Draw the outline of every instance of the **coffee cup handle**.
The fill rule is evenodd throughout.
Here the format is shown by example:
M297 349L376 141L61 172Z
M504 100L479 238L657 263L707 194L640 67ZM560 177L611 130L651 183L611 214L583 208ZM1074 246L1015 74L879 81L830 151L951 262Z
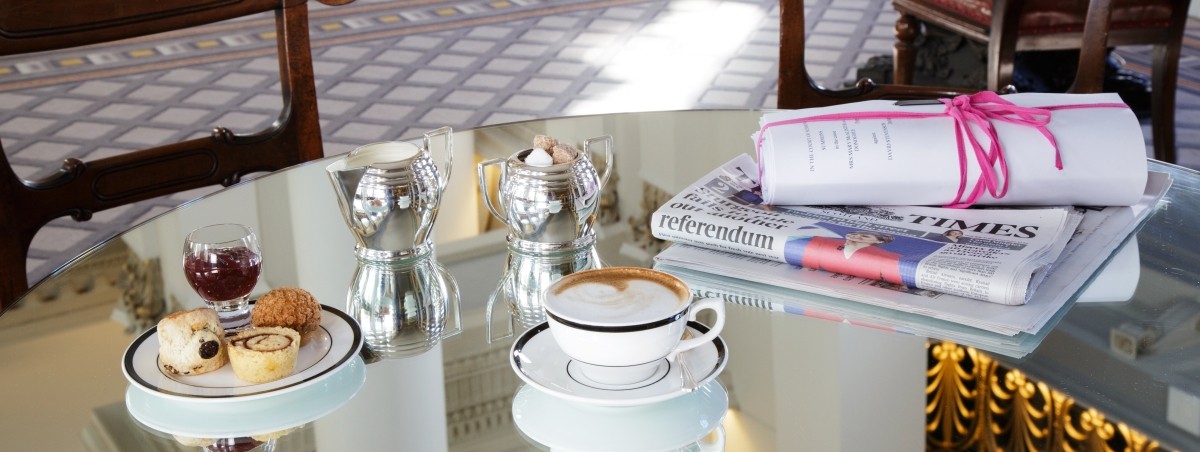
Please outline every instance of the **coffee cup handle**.
M723 328L725 321L725 303L724 299L718 298L709 298L693 302L689 309L688 318L689 321L693 321L697 318L698 313L706 309L710 309L717 313L715 323L709 327L709 331L700 337L681 340L674 350L668 355L667 359L673 361L679 353L701 346L711 342L718 336Z

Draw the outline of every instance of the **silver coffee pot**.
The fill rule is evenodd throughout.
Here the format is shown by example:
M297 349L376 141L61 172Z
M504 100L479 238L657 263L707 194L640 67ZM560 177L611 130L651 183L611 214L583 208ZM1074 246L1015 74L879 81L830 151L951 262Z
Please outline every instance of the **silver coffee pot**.
M544 308L544 290L551 284L566 275L580 271L598 268L604 266L594 246L547 252L528 252L515 247L510 239L505 272L498 285L489 298L485 312L488 341L492 342L510 336L520 327L522 331L547 320ZM505 332L498 337L494 332L497 317ZM498 308L508 312L497 313Z
M576 249L588 246L596 240L593 225L599 205L601 189L608 180L613 167L612 136L604 136L586 140L583 150L577 152L570 161L546 166L526 165L525 159L533 149L519 151L504 159L493 159L480 163L477 168L480 189L488 210L508 227L510 246L530 252ZM598 174L591 160L591 146L597 142L603 142L605 159L603 174ZM499 187L494 204L486 180L486 168L499 165Z
M448 126L424 134L421 148L410 142L395 141L375 143L362 146L330 165L326 169L335 191L341 212L356 241L355 253L359 258L374 261L387 261L425 255L432 249L432 228L438 212L441 198L449 179L452 165L452 131ZM431 141L437 135L445 135L445 156L444 169L440 171L431 158Z
M435 261L432 253L402 262L382 262L359 260L347 293L347 313L357 321L363 330L365 344L372 353L382 358L403 358L422 353L430 349L442 340L461 332L459 309L459 289L454 277Z

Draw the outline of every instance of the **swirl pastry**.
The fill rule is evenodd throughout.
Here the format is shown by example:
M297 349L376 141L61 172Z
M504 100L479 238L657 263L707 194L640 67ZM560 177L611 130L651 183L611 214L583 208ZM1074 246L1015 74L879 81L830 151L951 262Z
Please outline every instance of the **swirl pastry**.
M230 362L237 377L242 380L253 383L264 383L280 379L293 373L300 344L300 334L293 329L281 327L256 327L242 331L228 339L227 348Z
M226 363L226 355L223 343L224 331L220 324L217 312L210 308L201 308L187 311L173 313L165 317L158 323L157 330L159 342L159 367L163 372L173 375L197 375L218 369Z

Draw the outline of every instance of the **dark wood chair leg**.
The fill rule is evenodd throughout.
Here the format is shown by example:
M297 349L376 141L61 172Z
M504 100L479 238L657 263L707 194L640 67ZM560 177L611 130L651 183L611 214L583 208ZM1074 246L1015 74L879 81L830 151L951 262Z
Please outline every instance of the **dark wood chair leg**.
M28 290L28 281L25 263L29 243L22 243L22 238L15 234L3 234L0 238L0 274L0 312L2 312L20 296Z
M1080 54L1073 83L1067 91L1071 93L1098 93L1103 91L1105 69L1108 53L1107 44L1111 26L1111 0L1091 0L1086 15L1080 49Z
M1175 135L1175 96L1177 87L1178 65L1180 54L1180 40L1172 40L1171 44L1158 45L1154 47L1154 57L1151 77L1152 127L1152 142L1154 149L1154 158L1164 162L1175 163L1177 158Z
M292 164L323 158L323 153L318 112L314 109L295 109L294 105L317 105L317 99L314 75L312 71L312 54L308 24L309 18L307 4L302 3L282 8L276 12L277 29L284 35L278 40L279 62L282 76L283 99L285 106L280 121L286 124L294 140L293 146L300 150L299 160ZM351 0L335 0L341 3L349 3Z
M0 312L2 312L28 289L26 258L32 237L31 233L26 231L29 223L19 218L2 218L0 222ZM19 199L12 194L18 190L24 190L24 185L12 170L2 148L0 149L0 180L0 198L12 203L18 208L20 207Z
M897 19L895 26L895 33L896 41L894 45L893 62L893 80L894 84L909 85L913 83L916 53L915 40L919 35L921 25L920 21L910 14L901 13Z
M778 92L777 104L778 108L803 108L805 93L810 82L805 65L805 29L803 0L780 0L781 27L780 32L780 55L778 81Z
M1021 10L1024 5L1024 0L997 0L993 2L992 21L988 46L988 82L987 89L995 91L1012 83L1013 65L1016 51L1017 33Z
M1165 43L1154 46L1151 80L1152 122L1152 143L1154 147L1154 158L1165 162L1176 163L1177 157L1175 134L1175 116L1177 81L1183 36L1187 20L1186 10L1190 2L1180 2L1183 10L1173 17L1168 32L1168 38Z

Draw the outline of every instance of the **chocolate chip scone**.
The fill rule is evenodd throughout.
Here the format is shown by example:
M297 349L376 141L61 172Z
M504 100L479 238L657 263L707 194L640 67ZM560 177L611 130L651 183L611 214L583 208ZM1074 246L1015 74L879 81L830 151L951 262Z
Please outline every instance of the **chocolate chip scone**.
M173 313L165 317L158 323L157 330L159 342L159 354L158 363L161 370L171 375L193 375L207 373L221 368L227 361L224 341L224 332L216 312L210 308L200 308L192 310Z

